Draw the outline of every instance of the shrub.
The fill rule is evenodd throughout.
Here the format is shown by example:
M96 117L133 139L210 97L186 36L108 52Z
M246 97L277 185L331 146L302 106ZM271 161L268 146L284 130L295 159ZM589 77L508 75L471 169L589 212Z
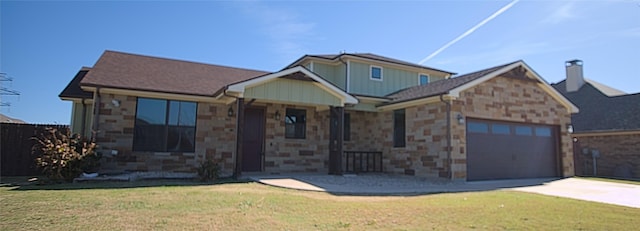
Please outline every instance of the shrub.
M212 160L208 159L202 163L198 169L198 174L199 176L201 181L214 181L218 179L219 175L220 168L217 162L216 162Z
M95 171L99 165L99 160L101 156L95 152L96 144L87 140L76 134L71 135L69 131L60 131L54 128L48 128L39 138L33 137L38 142L33 146L32 151L37 154L41 154L36 159L36 163L46 177L53 181L65 181L69 182L80 175L83 172Z

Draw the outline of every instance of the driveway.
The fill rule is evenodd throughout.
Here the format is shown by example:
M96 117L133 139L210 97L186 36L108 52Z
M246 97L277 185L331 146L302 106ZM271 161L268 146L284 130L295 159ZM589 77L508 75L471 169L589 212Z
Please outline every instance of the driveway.
M349 175L342 176L326 175L294 174L290 175L256 175L247 177L255 181L272 186L301 190L325 192L340 195L416 195L438 193L501 190L513 190L590 201L640 208L640 185L635 185L574 178L559 179L554 178L505 180L466 182L452 182L440 179L424 179L415 177L399 175L379 174Z
M513 190L569 198L604 203L612 204L631 207L640 208L640 185L626 184L574 178L568 178L554 181L542 185L523 187L519 187L513 188Z

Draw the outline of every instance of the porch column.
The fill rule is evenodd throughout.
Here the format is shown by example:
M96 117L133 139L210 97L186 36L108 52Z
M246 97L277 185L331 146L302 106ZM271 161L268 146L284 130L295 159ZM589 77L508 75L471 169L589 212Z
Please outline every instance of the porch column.
M238 179L241 175L242 169L243 145L244 125L244 98L237 98L236 103L237 101L236 125L237 123L236 132L236 156L234 174L234 178Z
M329 174L333 174L338 175L342 174L342 163L343 145L344 123L344 107L335 107L331 106L329 112L330 110L330 141L329 146L330 150L329 157Z

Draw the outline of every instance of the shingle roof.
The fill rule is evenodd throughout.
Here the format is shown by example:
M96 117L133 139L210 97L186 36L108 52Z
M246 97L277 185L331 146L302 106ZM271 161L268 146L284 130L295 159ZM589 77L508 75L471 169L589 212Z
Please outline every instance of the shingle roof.
M208 64L154 57L111 51L105 51L93 67L81 81L81 85L107 87L122 89L139 90L193 95L210 96L227 85L261 75L268 74L268 72L239 68Z
M331 60L336 60L343 56L351 56L368 59L398 64L408 66L419 68L428 69L441 72L452 74L457 74L455 73L438 69L409 62L397 59L387 57L375 54L369 53L342 53L340 54L330 54L310 55L306 55L297 60L285 68L289 68L295 66L295 64L304 59L308 57L312 57Z
M59 95L60 98L71 98L90 99L94 96L92 92L85 91L80 88L80 82L88 72L89 72L90 68L82 68L75 76L72 80Z
M474 72L459 76L433 82L426 85L423 85L412 87L395 92L385 96L392 99L391 104L408 101L416 99L429 97L448 93L451 90L496 71L520 61L516 61L510 63L489 68Z
M562 94L579 108L580 112L572 115L572 125L576 133L584 132L640 130L640 93L609 97L603 93L590 83L586 82L577 92L566 92L566 81L562 81L552 85L556 90Z

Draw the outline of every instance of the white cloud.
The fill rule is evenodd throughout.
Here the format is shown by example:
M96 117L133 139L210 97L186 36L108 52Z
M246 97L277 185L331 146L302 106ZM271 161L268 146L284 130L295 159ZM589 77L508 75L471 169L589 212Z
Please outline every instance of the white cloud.
M258 22L261 27L259 30L271 41L271 48L280 55L283 60L291 61L308 52L306 44L309 40L316 38L314 31L315 24L302 21L296 12L290 11L280 8L275 8L270 6L264 5L259 2L251 2L243 6L244 13Z
M546 23L555 24L561 23L570 20L572 20L578 17L575 10L575 1L566 1L568 2L564 2L560 5L552 5L553 9L552 11L542 22Z

